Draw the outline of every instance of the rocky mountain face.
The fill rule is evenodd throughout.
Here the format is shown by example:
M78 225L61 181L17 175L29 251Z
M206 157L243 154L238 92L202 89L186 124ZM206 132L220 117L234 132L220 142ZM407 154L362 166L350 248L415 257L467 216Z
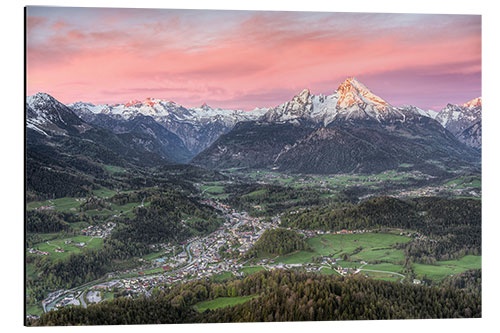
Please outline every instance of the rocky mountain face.
M273 161L279 156L280 152L294 144L298 140L313 131L312 127L295 122L278 123L270 122L240 122L235 126L231 132L223 135L219 138L207 149L195 157L190 163L214 169L222 169L234 167L265 168L273 167Z
M80 102L67 105L84 119L95 125L107 128L117 133L123 132L125 123L139 116L149 116L156 122L180 138L187 149L187 156L193 157L213 143L217 138L231 130L239 122L259 119L268 109L259 109L249 112L239 110L215 109L205 104L196 108L186 108L174 102L158 99L148 98L143 101L131 101L125 104L107 105L96 105Z
M439 171L434 162L438 160L446 166L452 168L462 165L470 165L479 161L479 154L458 141L450 132L429 116L428 112L412 107L396 108L372 92L355 78L347 78L331 96L315 96L307 90L302 91L290 101L271 109L257 121L249 122L242 126L237 126L230 132L222 136L211 146L193 159L192 163L213 168L234 167L263 167L292 172L309 173L365 172L375 172L396 168L401 164L412 164L415 168ZM256 147L264 147L258 155Z
M460 141L471 147L475 148L480 151L481 151L482 143L482 131L481 120L478 120L478 121L474 123L459 134L457 137Z
M128 162L141 165L157 164L177 162L181 160L187 160L186 150L180 139L160 126L156 126L146 117L140 117L123 125L125 131L116 134L104 128L94 126L79 117L69 108L48 94L40 93L27 98L26 111L27 141L28 147L35 152L46 152L53 157L58 154L77 155L106 164L121 165Z
M290 101L269 110L260 120L270 122L287 122L300 119L307 120L320 125L327 126L332 122L371 121L379 122L404 121L406 116L398 108L394 108L387 102L373 93L365 86L355 78L349 78L344 81L332 95L326 96L320 95L316 96L310 93L309 89L304 90Z
M28 129L35 131L40 134L45 136L54 135L66 135L83 133L91 128L91 126L89 126L64 105L49 95L44 93L39 93L35 95L27 97L26 105L27 119L26 125Z
M190 160L193 156L183 142L178 136L155 121L153 117L140 114L135 115L127 119L120 117L114 117L108 114L90 112L87 108L75 107L73 109L77 115L90 124L96 127L102 128L110 131L125 138L130 138L132 144L137 144L141 145L150 151L155 151L168 158L176 162L184 163ZM133 133L135 137L130 137Z
M481 146L481 128L482 106L482 98L478 97L462 105L449 104L437 114L435 118L440 124L451 132L461 141L470 146L480 150Z

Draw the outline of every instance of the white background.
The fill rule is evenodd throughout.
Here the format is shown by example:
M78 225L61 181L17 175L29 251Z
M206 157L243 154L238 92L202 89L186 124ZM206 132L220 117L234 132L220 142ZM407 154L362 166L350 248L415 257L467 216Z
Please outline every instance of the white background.
M499 50L500 16L495 0L471 0L467 1L429 0L400 1L382 0L325 1L315 0L301 1L289 0L271 1L267 0L239 1L212 0L208 1L182 0L173 1L127 0L116 1L104 0L42 1L33 0L29 1L3 1L0 10L1 33L0 110L1 175L0 220L0 270L1 274L0 293L0 324L5 332L21 330L66 331L110 331L136 332L140 330L168 332L231 332L278 331L295 332L331 331L404 332L463 332L498 331L500 324L500 306L498 300L500 232L497 210L499 193L499 167L498 160L500 142L497 127L500 127L500 93L498 65L500 58ZM368 321L332 322L179 325L118 326L74 328L23 328L23 202L24 198L23 181L23 156L24 52L23 36L24 32L23 7L26 5L80 6L93 7L126 7L271 10L350 12L481 14L483 25L483 242L483 319Z

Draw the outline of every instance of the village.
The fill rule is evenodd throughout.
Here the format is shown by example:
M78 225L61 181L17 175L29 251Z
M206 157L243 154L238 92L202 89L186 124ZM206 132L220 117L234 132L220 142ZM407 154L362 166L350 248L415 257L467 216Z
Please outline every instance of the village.
M116 272L108 274L107 278L112 280L94 285L86 289L91 290L118 290L129 295L138 294L150 295L151 289L159 285L168 284L195 279L207 278L213 275L229 272L237 276L242 274L238 272L242 267L244 263L239 263L237 258L223 258L236 249L240 254L245 254L267 229L277 227L277 218L270 222L264 222L260 219L251 217L245 212L237 212L226 205L212 200L203 200L202 203L212 206L223 213L226 222L214 232L204 237L194 237L179 244L158 244L151 246L152 250L158 250L163 252L163 256L147 263L142 259L145 264L133 271ZM50 294L43 302L44 306L44 311L72 304L86 306L87 302L91 303L88 292L84 298L84 291L78 293L74 289ZM109 235L115 226L113 222L109 222L101 226L89 226L82 230L83 235L97 237L105 237ZM126 278L118 278L122 275L131 274L136 272L138 276ZM155 272L157 268L161 268L160 274L146 274L147 270ZM94 294L90 294L92 301L99 301L102 299ZM226 248L230 244L234 244L238 247Z
M90 225L85 228L81 230L81 233L86 236L90 236L100 238L104 238L109 236L115 227L117 225L113 222L108 222L101 225Z
M153 289L191 280L208 278L222 274L231 274L238 277L244 275L242 267L261 267L268 270L301 268L308 272L318 272L325 268L332 269L341 275L358 274L361 268L342 267L342 258L335 258L328 256L317 258L314 263L284 264L268 258L259 260L250 266L246 265L248 261L241 260L266 230L279 227L280 221L279 215L272 218L270 222L260 218L251 217L245 212L238 212L226 205L213 200L205 199L201 202L211 206L222 212L225 222L214 232L204 237L194 237L178 244L166 243L151 245L151 249L163 255L150 261L141 259L142 265L136 269L119 272L109 273L104 281L88 284L83 288L74 288L70 290L61 290L50 294L43 302L44 311L70 305L81 305L86 307L88 303L96 303L105 299L101 293L114 293L122 296L133 297L139 295L150 296ZM370 230L353 230L324 231L320 230L295 230L307 238L328 234L360 234L373 232ZM111 231L114 225L111 221L101 227L97 226L85 229L88 235L92 235L104 237ZM426 240L422 234L409 234L403 232L399 234ZM361 261L361 265L367 264Z

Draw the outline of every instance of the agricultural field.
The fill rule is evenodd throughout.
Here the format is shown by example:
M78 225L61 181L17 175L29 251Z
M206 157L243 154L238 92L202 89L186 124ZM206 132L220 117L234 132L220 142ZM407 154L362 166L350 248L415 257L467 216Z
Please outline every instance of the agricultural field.
M116 190L112 190L107 188L101 188L103 189L95 190L93 191L93 195L97 196L101 198L109 198L118 193Z
M470 269L481 269L481 256L475 256L469 255L457 260L439 261L438 265L434 265L414 264L414 271L419 278L423 278L425 276L430 279L435 280L441 280L447 276L460 273Z
M352 261L367 261L380 260L389 262L393 262L404 259L404 254L402 250L393 249L392 246L397 243L406 243L412 239L408 237L385 233L365 233L363 234L328 234L308 239L307 242L314 251L302 251L283 256L275 259L276 262L281 262L285 264L296 264L300 263L311 262L313 257L334 255L337 259L345 254L349 255Z
M263 267L244 267L240 269L239 272L244 273L247 275L250 275L254 273L266 269Z
M266 194L268 191L265 189L261 189L249 193L245 195L246 197L253 198L259 197Z
M481 180L479 176L463 176L450 180L443 185L447 186L452 187L459 189L468 188L481 188Z
M216 199L225 199L227 198L229 194L224 192L224 186L222 182L212 182L204 184L200 187L200 191L205 195L211 198Z
M158 267L158 268L149 269L149 270L142 271L143 274L146 275L162 273L164 271L162 267Z
M37 250L49 252L50 254L47 258L54 259L64 259L72 253L81 253L85 248L94 249L98 249L102 247L103 243L103 238L96 238L88 236L75 236L73 237L68 237L56 239L36 244L32 247ZM55 249L63 249L65 252L56 252ZM83 246L76 245L80 243L85 243L85 245Z
M37 209L41 207L51 207L47 210L53 210L59 212L78 213L80 206L87 199L84 197L80 198L70 197L65 197L63 198L53 199L42 201L35 201L27 203L27 209ZM111 203L111 209L93 210L85 211L90 215L110 215L120 211L126 211L136 207L136 206L140 205L140 201L136 203L129 203L125 205L118 205ZM92 195L102 198L110 198L119 192L115 190L104 188L92 191ZM123 191L119 193L126 193L132 191ZM150 203L144 203L145 206Z
M215 282L216 281L220 282L231 278L235 276L234 275L232 272L224 272L222 273L213 275L212 278Z
M104 216L110 216L120 214L132 218L133 214L132 212L134 208L141 206L141 202L133 202L122 205L118 205L113 203L112 202L109 209L100 209L88 210L84 212L91 216L97 215ZM148 207L150 204L150 202L144 202L144 207Z
M200 189L204 192L215 194L219 194L224 192L224 187L220 185L202 185Z
M102 165L103 169L105 169L108 173L112 174L126 172L126 169L123 168L118 166L110 165Z
M404 266L390 263L382 263L378 264L368 264L360 266L360 270L359 274L367 276L371 278L394 282L395 281L399 281L403 279L403 267Z
M402 277L397 275L388 273L380 272L376 272L366 271L362 270L359 274L361 274L369 277L373 279L395 282L399 281L403 278Z
M259 181L271 184L289 186L296 188L313 187L317 187L333 189L343 189L347 187L358 186L363 186L373 189L377 189L384 186L384 184L392 184L397 183L403 185L407 185L410 181L418 179L425 179L427 176L408 169L414 166L410 164L401 164L398 170L390 170L377 174L368 175L358 174L345 174L321 175L292 175L264 170L258 170L251 172L243 172L236 170L232 174L242 177L250 178L253 181Z
M83 201L80 201L80 199L71 197L63 197L65 198L54 199L42 201L31 202L27 204L27 210L33 209L37 209L41 207L53 207L53 210L60 212L76 212Z
M200 302L194 305L195 309L199 311L199 312L203 312L207 310L213 310L217 309L236 305L244 303L258 296L259 295L252 295L250 296L224 297L219 297L209 301Z
M387 271L391 272L402 273L403 269L403 267L404 266L390 263L381 263L379 264L367 264L362 267L362 269L367 270Z
M340 277L340 273L339 273L333 269L332 268L328 268L324 267L319 271L321 273L319 274L332 275L339 275Z

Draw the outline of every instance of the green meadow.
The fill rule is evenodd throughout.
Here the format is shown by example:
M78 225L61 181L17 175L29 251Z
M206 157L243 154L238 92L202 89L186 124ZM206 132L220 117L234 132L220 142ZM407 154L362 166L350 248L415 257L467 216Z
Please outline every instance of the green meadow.
M118 166L110 165L102 165L102 166L107 172L112 174L117 173L125 172L127 170L123 168Z
M239 272L244 273L248 275L250 275L254 273L266 269L263 267L244 267L240 269Z
M362 234L327 234L308 239L307 242L313 251L302 251L276 258L275 261L287 264L293 264L311 262L313 257L334 255L337 259L346 254L350 256L351 260L358 261L368 261L379 260L393 262L404 259L404 254L402 250L393 249L392 246L397 243L404 243L409 242L411 238L404 236L386 233L366 233Z
M54 210L60 212L73 212L77 211L82 201L78 201L76 198L70 197L63 197L65 198L51 199L51 200L31 202L27 204L27 209L36 209L45 206L50 206L54 207Z
M219 282L224 281L228 279L230 279L234 276L232 272L221 272L223 273L216 274L212 276L212 279L215 281Z
M469 255L457 260L439 261L437 265L413 264L414 271L419 278L423 278L425 276L433 280L441 280L447 276L460 273L472 269L481 269L481 256L475 256Z
M258 296L259 295L252 295L250 296L224 297L219 297L209 301L205 301L195 304L194 308L200 312L203 312L207 310L213 310L217 309L236 305L244 303Z
M103 243L103 238L95 238L88 236L76 236L74 237L68 237L57 239L51 240L34 245L33 248L42 251L46 251L50 253L49 258L52 259L64 259L72 253L82 253L84 249L88 248L91 249L97 249L102 247ZM85 242L85 246L81 247L75 244ZM59 248L64 250L64 252L56 252L55 250ZM66 241L71 241L71 243L65 244Z
M213 194L220 194L224 192L224 187L220 185L202 185L200 189L204 192L210 193Z

